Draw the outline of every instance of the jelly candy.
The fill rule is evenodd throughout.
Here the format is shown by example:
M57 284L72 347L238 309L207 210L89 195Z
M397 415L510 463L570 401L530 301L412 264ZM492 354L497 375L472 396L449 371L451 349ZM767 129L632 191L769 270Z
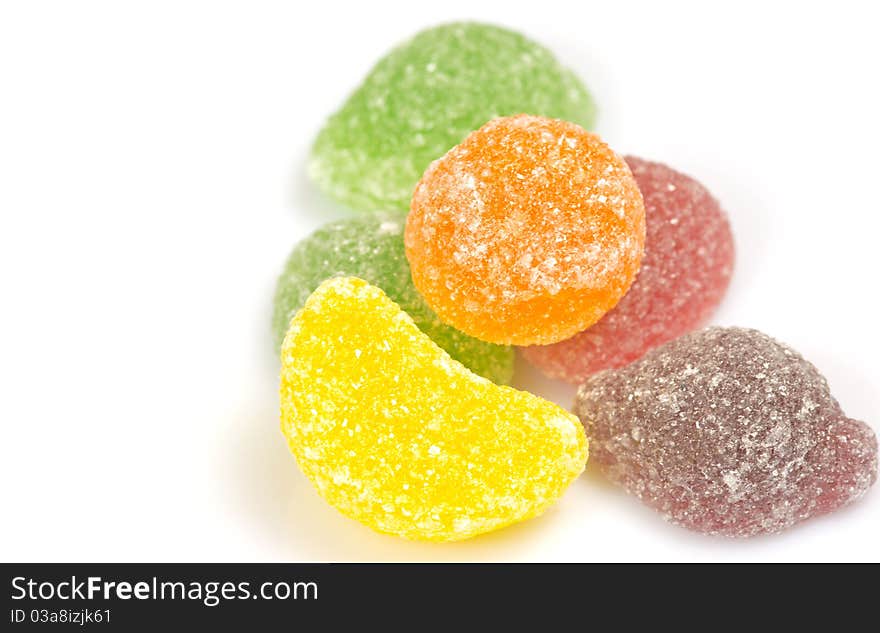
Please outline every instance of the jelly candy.
M288 259L276 287L273 318L273 330L279 350L291 319L321 282L333 276L356 276L378 286L406 311L421 329L454 358L476 373L499 384L509 384L513 374L514 356L511 348L480 341L440 322L436 315L425 303L413 285L404 251L403 234L406 216L399 212L367 215L327 224L296 245Z
M324 499L344 514L377 530L409 538L436 541L462 540L545 512L582 471L588 454L582 426L574 416L544 399L507 387L500 387L472 373L451 358L416 327L411 319L378 288L358 279L336 277L322 283L292 321L282 346L281 401L282 429L301 468Z
M550 345L524 348L524 357L550 376L578 384L591 374L603 369L623 366L643 356L648 350L704 325L723 297L729 284L734 258L733 237L725 215L718 203L703 186L691 178L664 165L632 157L626 157L643 197L646 211L646 236L644 254L639 272L631 288L615 307L593 326L569 339Z
M591 127L596 109L586 88L570 71L561 66L547 49L510 30L488 25L472 23L455 23L425 30L393 50L376 65L363 82L320 132L313 148L309 169L313 181L330 196L355 210L408 210L414 187L428 165L491 118L523 112L562 118Z
M405 233L406 252L416 287L443 321L479 339L502 344L546 344L566 339L592 325L622 297L634 279L641 258L645 233L645 214L642 197L626 163L593 134L570 122L526 115L491 120L430 166L415 190Z
M644 358L623 368L594 374L579 388L574 409L584 424L591 444L593 462L612 480L675 523L701 532L739 537L778 532L812 516L831 512L861 497L877 478L877 439L867 424L846 417L817 369L792 349L755 330L713 327L687 334L648 353Z

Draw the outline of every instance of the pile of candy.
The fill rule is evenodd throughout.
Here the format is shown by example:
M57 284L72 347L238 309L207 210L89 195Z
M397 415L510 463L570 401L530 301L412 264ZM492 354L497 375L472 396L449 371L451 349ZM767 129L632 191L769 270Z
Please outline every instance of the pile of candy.
M273 326L281 357L281 426L300 467L324 498L339 511L381 532L430 541L461 540L539 515L554 503L585 468L589 443L595 465L610 479L677 524L705 533L741 537L778 532L810 517L836 510L862 496L877 478L877 440L869 426L845 416L820 373L796 352L754 329L703 327L723 298L731 277L735 252L729 223L717 200L695 180L659 163L618 155L591 131L595 109L586 87L545 49L514 32L481 24L452 24L426 30L385 56L317 136L309 172L319 188L362 215L325 226L295 247L277 284ZM506 386L513 374L513 346L523 346L524 357L550 376L579 385L573 415L544 399Z

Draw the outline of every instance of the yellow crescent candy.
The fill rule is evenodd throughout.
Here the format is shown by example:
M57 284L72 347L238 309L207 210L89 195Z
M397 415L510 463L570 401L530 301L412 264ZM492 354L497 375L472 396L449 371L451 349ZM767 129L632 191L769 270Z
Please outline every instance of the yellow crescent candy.
M464 539L537 516L553 504L584 468L588 452L584 430L577 418L556 405L531 394L496 385L470 372L432 342L382 290L352 277L326 280L313 294L292 321L282 346L281 399L281 425L299 465L324 499L343 514L381 532L418 540L445 541Z

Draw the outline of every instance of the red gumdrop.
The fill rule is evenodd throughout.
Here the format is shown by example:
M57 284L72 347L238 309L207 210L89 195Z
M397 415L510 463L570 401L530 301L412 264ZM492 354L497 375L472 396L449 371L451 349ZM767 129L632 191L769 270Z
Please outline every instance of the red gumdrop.
M651 349L704 325L721 301L728 287L734 263L734 244L730 225L717 200L697 181L665 165L630 156L625 159L633 174L644 199L646 211L646 237L644 257L637 278L629 291L612 310L593 326L569 339L554 344L523 347L525 358L549 376L577 384L590 375L604 369L621 367L640 358Z

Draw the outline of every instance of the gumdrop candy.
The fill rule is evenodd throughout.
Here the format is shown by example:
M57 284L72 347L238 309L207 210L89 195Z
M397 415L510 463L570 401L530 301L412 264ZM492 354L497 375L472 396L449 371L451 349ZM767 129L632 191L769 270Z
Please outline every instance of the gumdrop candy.
M630 156L626 158L644 199L646 214L646 236L644 254L639 272L631 288L615 307L593 326L569 339L551 345L527 347L523 350L525 358L549 376L578 384L591 374L604 369L621 367L641 357L649 350L705 324L724 297L730 281L734 260L734 241L728 220L716 199L697 181L662 164Z
M581 81L559 63L548 50L513 31L479 23L454 23L425 30L396 48L379 61L359 87L325 125L315 141L309 165L310 178L329 196L356 210L408 210L415 184L429 164L491 118L523 112L567 119L591 128L595 114L595 104Z
M342 513L378 531L418 540L445 541L464 539L541 514L558 499L570 483L583 471L588 450L582 426L576 417L551 402L477 376L453 359L421 332L408 315L376 287L356 278L339 277L323 282L292 321L283 344L280 394L282 429L300 467L324 499Z
M403 233L405 224L405 213L378 213L337 221L323 226L294 247L277 282L272 323L276 344L279 350L291 319L321 282L333 276L356 276L378 286L406 311L421 329L455 359L476 373L498 384L509 384L514 371L514 354L512 348L483 342L442 323L417 292L413 284L404 251Z
M569 338L599 320L628 290L638 270L645 238L645 211L641 195L627 164L596 136L571 122L526 115L491 120L430 166L416 188L404 235L414 284L443 321L479 339L501 344L546 344Z
M578 390L574 410L584 424L591 444L592 460L607 477L679 525L705 533L739 537L778 532L806 519L833 511L860 498L877 479L877 439L867 424L846 417L817 369L794 350L755 330L713 327L687 334L650 352L644 358L621 369L611 369L592 375Z

